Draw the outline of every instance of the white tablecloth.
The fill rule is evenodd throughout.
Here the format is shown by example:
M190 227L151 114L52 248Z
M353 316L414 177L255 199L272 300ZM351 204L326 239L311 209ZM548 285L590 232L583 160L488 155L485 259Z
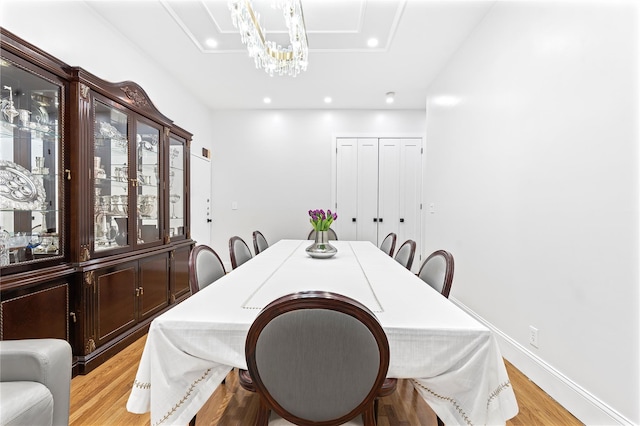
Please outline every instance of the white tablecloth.
M415 388L446 424L503 424L519 411L497 343L489 330L438 293L369 242L331 241L338 250L336 257L328 259L312 259L303 251L310 241L283 240L154 320L151 325L127 408L132 413L151 412L151 424L186 424L204 404L232 367L246 368L244 345L249 327L261 309L272 300L289 293L307 290L335 291L358 300L374 312L383 326L390 344L390 364L387 377L412 378Z

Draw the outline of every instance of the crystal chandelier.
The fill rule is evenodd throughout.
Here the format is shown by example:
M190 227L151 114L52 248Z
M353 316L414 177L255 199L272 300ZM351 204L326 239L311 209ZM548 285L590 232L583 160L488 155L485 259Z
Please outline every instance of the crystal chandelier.
M305 25L300 0L279 0L275 2L276 7L282 9L286 25L289 33L290 45L284 48L274 42L265 40L265 31L260 25L259 16L253 9L249 0L230 0L229 5L234 26L239 30L242 42L247 45L249 55L253 57L257 68L263 68L271 77L275 74L295 76L307 68L308 60L308 48Z

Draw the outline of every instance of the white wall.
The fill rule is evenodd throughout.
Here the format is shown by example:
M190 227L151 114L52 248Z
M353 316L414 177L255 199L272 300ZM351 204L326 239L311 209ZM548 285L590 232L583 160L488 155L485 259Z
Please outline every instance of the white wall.
M271 244L284 238L306 238L310 228L307 213L309 209L331 208L331 172L332 144L336 135L353 134L425 134L425 117L423 111L340 111L244 110L214 111L212 122L215 137L212 154L213 174L213 214L212 245L229 267L228 240L232 235L239 235L252 247L251 237L253 230L260 230ZM232 210L232 202L237 202L238 210Z
M427 112L425 203L435 203L435 214L427 214L425 236L426 252L444 247L455 255L456 267L452 298L491 324L504 338L504 353L586 424L640 423L639 403L639 243L638 54L638 8L630 2L498 2L429 89ZM539 328L539 349L528 344L528 326Z
M152 61L109 25L84 2L78 1L29 1L3 0L0 6L0 25L13 33L72 66L79 66L102 79L113 82L133 81L143 88L152 102L160 111L177 125L194 134L191 149L192 153L198 154L214 139L210 123L210 111L193 96L188 93L175 78ZM195 239L206 240L208 236L191 235ZM192 195L192 199L199 196L197 192Z

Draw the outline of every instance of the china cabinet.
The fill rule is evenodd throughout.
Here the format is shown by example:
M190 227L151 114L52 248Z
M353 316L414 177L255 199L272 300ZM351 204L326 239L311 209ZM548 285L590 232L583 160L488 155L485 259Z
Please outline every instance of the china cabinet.
M143 334L154 317L190 295L188 280L188 257L194 242L190 239L189 202L190 133L179 127L157 110L142 87L132 82L113 83L105 81L81 68L67 65L1 28L2 41L0 135L0 252L1 338L56 337L67 339L73 345L76 373L85 373Z

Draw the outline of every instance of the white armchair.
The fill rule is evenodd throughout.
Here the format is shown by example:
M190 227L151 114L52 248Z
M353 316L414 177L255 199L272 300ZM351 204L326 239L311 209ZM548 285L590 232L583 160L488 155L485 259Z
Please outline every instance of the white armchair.
M68 342L60 339L26 339L0 341L0 425L53 425L57 426L68 425L69 421L70 392L72 359L72 351Z

